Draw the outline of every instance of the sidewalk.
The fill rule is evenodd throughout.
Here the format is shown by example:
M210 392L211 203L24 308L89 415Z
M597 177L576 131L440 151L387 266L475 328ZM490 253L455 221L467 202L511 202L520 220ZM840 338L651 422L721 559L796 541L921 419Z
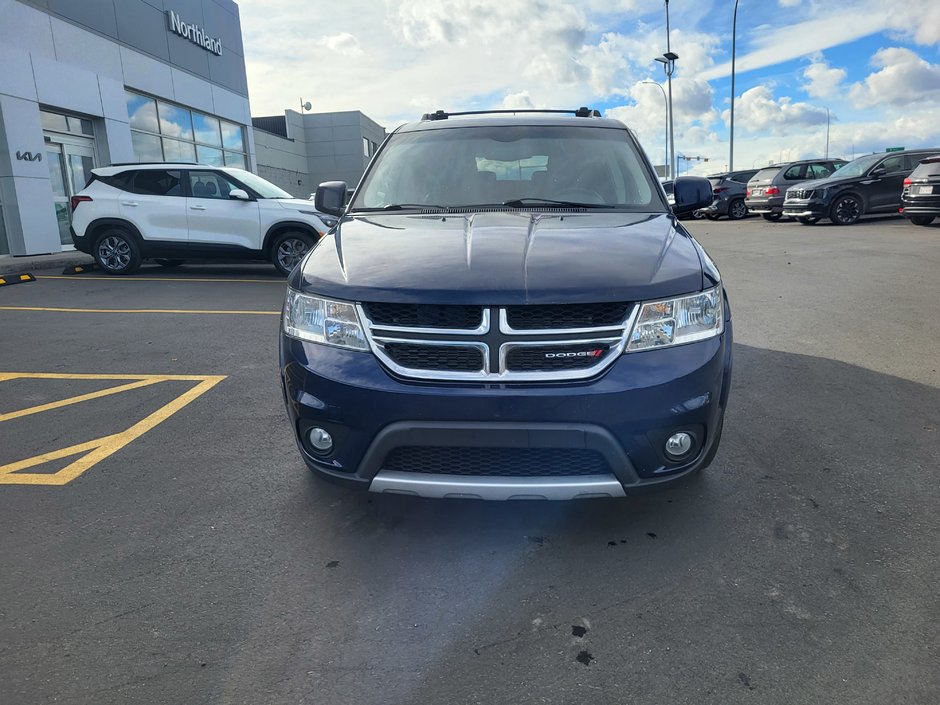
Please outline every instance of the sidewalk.
M93 260L90 255L76 251L71 251L44 255L14 256L4 255L0 256L0 275L9 274L34 273L38 270L63 269L67 267L92 264Z

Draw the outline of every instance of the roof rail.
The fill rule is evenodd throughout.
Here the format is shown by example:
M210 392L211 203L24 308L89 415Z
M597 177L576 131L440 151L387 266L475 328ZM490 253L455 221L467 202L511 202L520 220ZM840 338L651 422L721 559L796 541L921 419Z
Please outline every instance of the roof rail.
M537 113L562 114L573 115L577 117L601 117L601 113L597 110L586 107L581 107L574 110L540 109L506 109L456 112L446 112L440 109L432 113L425 113L420 120L427 121L445 120L452 116L496 114Z
M103 165L99 168L113 167L134 166L159 165L171 164L178 165L209 166L213 165L206 165L195 162L181 161L149 161L147 162L126 162L112 163L107 165Z

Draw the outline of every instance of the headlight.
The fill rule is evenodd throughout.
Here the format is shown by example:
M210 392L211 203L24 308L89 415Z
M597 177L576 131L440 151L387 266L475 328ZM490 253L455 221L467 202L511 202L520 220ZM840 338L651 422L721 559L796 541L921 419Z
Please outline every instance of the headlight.
M369 350L368 345L353 304L306 295L288 288L283 317L284 332L289 336L303 340L357 350Z
M722 286L718 285L712 289L693 295L643 304L629 337L627 347L627 352L681 344L705 339L719 335L723 330L723 313Z

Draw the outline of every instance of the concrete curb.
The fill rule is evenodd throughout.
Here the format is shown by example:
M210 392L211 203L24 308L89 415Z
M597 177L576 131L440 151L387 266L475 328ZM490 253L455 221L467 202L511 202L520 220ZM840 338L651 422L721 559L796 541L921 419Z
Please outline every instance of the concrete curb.
M55 269L61 270L68 267L93 265L94 261L91 256L80 252L66 252L44 255L14 257L6 256L0 257L0 275L21 273Z

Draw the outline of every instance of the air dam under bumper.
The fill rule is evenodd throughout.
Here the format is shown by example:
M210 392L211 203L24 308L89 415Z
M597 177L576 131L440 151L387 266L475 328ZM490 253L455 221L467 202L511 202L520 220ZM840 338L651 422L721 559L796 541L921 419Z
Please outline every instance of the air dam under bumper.
M281 376L287 409L303 459L312 471L332 480L378 491L433 497L471 497L496 500L521 499L571 499L585 497L617 497L678 481L707 465L716 451L730 383L732 328L727 320L724 334L713 339L669 348L625 354L597 379L574 383L497 385L428 383L401 380L388 373L371 353L355 352L281 337ZM450 467L446 464L410 466L408 460L425 451L445 457L452 451L490 460L503 449L508 455L582 453L602 459L597 471L591 463L574 463L570 475L563 463L542 475L539 465L528 464L527 477L484 466ZM670 462L663 453L664 440L676 430L687 430L697 438L694 452L679 462ZM316 454L305 437L313 427L325 428L334 440L334 450L328 455ZM393 462L393 451L406 451Z

